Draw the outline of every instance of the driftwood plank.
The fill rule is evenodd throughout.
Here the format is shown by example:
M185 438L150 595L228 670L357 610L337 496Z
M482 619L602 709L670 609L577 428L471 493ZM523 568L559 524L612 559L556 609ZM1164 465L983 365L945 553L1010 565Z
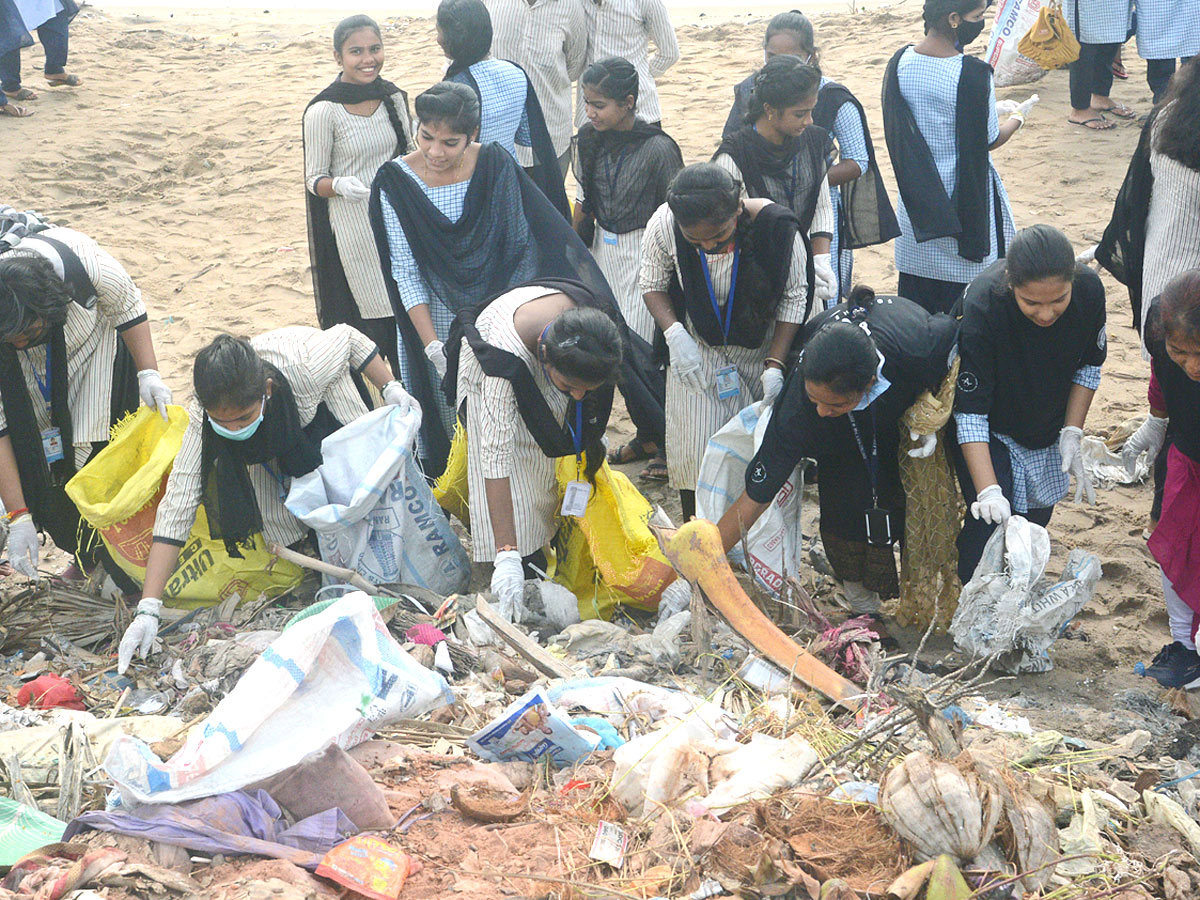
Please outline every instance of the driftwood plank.
M578 673L572 667L549 653L517 627L507 622L497 614L490 604L482 595L477 595L476 610L481 618L504 641L539 671L551 677L569 679L578 677Z

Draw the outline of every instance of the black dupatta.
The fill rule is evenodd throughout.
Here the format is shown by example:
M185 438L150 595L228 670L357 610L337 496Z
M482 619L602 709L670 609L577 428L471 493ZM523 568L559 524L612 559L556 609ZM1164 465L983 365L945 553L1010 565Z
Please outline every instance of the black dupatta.
M671 178L684 166L679 146L657 125L636 119L630 131L597 131L589 122L579 129L575 149L575 173L583 191L583 210L610 234L622 234L645 227L651 216L666 201L666 190Z
M723 140L713 158L727 153L739 167L748 196L768 198L791 209L798 217L802 233L809 234L821 188L827 175L832 139L826 130L818 126L808 126L798 137L790 138L780 147L764 139L752 125L747 125Z

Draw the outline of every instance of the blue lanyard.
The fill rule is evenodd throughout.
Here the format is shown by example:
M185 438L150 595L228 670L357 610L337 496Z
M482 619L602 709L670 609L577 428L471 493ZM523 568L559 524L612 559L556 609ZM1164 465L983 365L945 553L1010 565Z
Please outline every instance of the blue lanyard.
M860 453L867 467L872 496L872 506L878 507L877 479L878 471L877 434L875 424L875 414L874 407L870 406L872 430L872 440L870 457L867 453L857 425L855 421L853 412L847 413L854 436Z
M610 170L610 158L608 154L604 154L604 161L606 176L610 191L610 200L615 194L622 167L628 155L628 146L617 155L616 171L615 176Z
M716 298L710 271L707 261L707 255L702 251L698 250L701 264L711 304L716 318L722 330L723 336L723 343L727 344L732 322L739 263L740 257L740 248L735 247L733 261L731 278L724 315L722 313Z
M583 424L582 401L575 400L575 417L576 423L573 429L568 422L568 428L571 434L573 441L577 458L582 456Z
M52 401L51 359L51 351L49 346L46 347L46 376L44 381L39 377L35 368L33 375L45 402L49 405Z

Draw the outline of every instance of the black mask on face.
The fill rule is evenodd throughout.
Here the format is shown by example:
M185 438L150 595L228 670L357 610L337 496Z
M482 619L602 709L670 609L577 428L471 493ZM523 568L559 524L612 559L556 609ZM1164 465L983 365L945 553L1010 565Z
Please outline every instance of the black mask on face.
M957 45L960 50L974 41L981 33L985 24L984 20L976 21L962 21L956 31Z

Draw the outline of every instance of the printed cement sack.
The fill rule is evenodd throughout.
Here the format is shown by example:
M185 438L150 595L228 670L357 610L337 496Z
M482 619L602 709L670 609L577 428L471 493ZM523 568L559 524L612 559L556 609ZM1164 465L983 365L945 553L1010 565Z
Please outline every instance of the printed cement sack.
M420 412L388 406L373 410L322 440L322 463L315 471L292 480L285 505L298 519L316 531L322 560L357 572L373 584L402 583L416 585L446 595L466 590L472 566L444 513L435 501L412 451L421 422Z
M115 426L109 444L68 481L65 490L83 518L96 529L116 563L137 582L143 582L157 508L188 424L188 413L182 406L169 406L167 423L154 409L143 406ZM205 510L202 506L161 599L170 607L187 608L216 605L237 593L243 600L282 595L300 583L303 573L298 567L271 555L261 534L253 536L252 547L242 549L244 559L229 558L222 542L211 539Z
M1033 82L1043 77L1045 70L1037 63L1020 53L1018 46L1021 40L1036 24L1043 4L1041 0L1000 0L996 11L987 49L986 60L994 69L994 82L997 87L1009 86Z
M760 445L771 415L771 406L764 401L758 401L742 410L710 438L700 467L696 492L697 516L716 523L744 490L746 469ZM750 554L750 566L758 581L775 595L782 587L785 574L797 574L801 569L802 539L800 523L802 482L798 468L784 484L771 505L748 531L746 545ZM740 556L740 545L733 549Z
M664 587L676 579L674 571L665 558L649 525L654 508L624 474L613 470L605 461L597 472L584 515L565 517L553 540L555 559L554 580L572 591L578 599L580 618L609 620L619 603L651 611L656 610ZM580 478L576 457L569 456L558 459L557 473L560 503L568 482Z
M1011 673L1050 671L1054 666L1046 652L1068 623L1091 598L1102 573L1098 557L1078 549L1070 551L1061 579L1053 584L1041 580L1051 553L1049 536L1046 529L1014 514L1004 527L997 528L988 541L974 575L963 590L949 630L959 650L981 658L999 654L993 667Z
M229 792L285 771L333 742L347 750L368 739L377 729L401 718L416 717L454 701L446 680L410 657L389 633L371 598L362 592L352 592L318 614L300 621L282 633L258 658L202 724L191 730L186 744L165 763L143 741L124 735L115 741L103 767L116 784L124 804L171 803Z

